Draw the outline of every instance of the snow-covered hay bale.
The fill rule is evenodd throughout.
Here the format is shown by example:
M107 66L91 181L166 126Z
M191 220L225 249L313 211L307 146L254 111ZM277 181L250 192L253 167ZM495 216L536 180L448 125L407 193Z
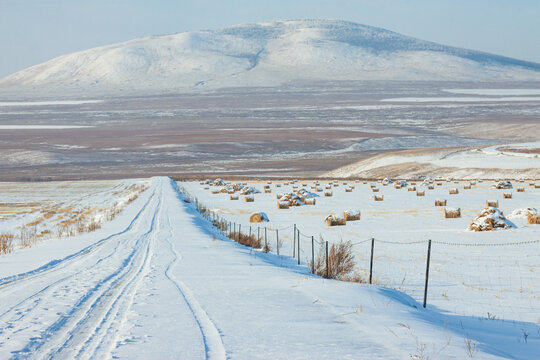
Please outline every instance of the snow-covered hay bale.
M305 205L315 205L316 203L316 202L315 198L306 198L304 201Z
M328 226L341 226L346 225L346 221L344 217L343 216L339 216L334 214L330 214L324 219L324 223Z
M393 183L393 181L392 180L388 178L384 178L382 181L383 186L386 186Z
M460 218L461 216L461 209L459 208L445 208L444 211L444 217L447 218Z
M231 194L229 198L231 199L229 200L238 200L239 198L239 196L235 194Z
M331 191L325 191L324 194L325 197L331 197L333 196L333 192Z
M469 227L469 230L474 231L492 231L498 229L503 229L512 228L512 223L508 222L502 212L498 209L494 207L488 207L482 211L482 212L478 217L473 220Z
M512 193L503 193L503 198L506 199L512 199Z
M290 206L288 201L278 201L277 205L278 209L289 209Z
M492 185L492 188L497 189L512 189L512 185L510 181L506 180L500 180L502 181L498 181L496 184Z
M382 201L384 200L384 196L382 195L379 196L375 195L374 196L374 201Z
M510 218L519 218L526 219L528 218L530 214L535 215L539 214L538 213L536 208L527 207L527 208L516 209L512 211L512 213L507 217Z
M361 214L360 210L353 210L349 209L349 210L344 211L344 217L346 221L355 221L360 220L361 216Z
M529 213L527 217L527 223L530 224L540 224L540 216L537 214Z
M422 192L418 191L416 192L416 196L425 196L425 191L420 191Z
M247 202L254 202L254 196L252 195L248 195L244 197L244 201Z
M269 221L269 219L266 213L262 212L258 212L253 214L250 216L250 223L254 223L267 222Z
M515 190L518 192L525 192L525 188L523 187L519 187Z
M447 202L447 201L445 198L444 200L440 199L435 199L435 206L446 206Z
M458 189L456 188L451 188L453 189L449 189L449 194L451 195L455 195L459 193Z
M498 200L487 200L486 203L486 207L493 207L498 208L499 206L499 204Z

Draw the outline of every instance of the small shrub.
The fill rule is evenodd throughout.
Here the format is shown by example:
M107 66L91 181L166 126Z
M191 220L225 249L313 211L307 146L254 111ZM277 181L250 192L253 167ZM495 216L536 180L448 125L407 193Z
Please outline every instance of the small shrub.
M13 250L13 241L14 235L10 234L0 234L0 254L7 254L12 252Z
M528 224L540 224L540 215L531 213L529 213L527 217Z
M328 253L328 275L327 277L326 260L326 248L325 241L320 237L320 247L314 264L310 261L310 267L315 270L315 274L326 278L342 280L347 280L357 282L365 282L356 274L352 274L356 265L354 254L353 246L351 241L341 241L336 244L332 244Z

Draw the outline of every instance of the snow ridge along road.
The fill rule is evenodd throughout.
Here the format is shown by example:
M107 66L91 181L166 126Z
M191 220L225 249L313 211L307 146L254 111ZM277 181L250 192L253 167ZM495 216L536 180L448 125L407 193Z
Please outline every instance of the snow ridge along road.
M475 318L441 314L435 309L424 309L410 297L393 290L322 279L309 275L305 266L296 266L292 259L253 251L224 238L188 204L184 203L175 183L167 178L154 178L148 191L151 195L134 202L133 218L119 217L113 221L117 229L111 236L96 237L94 245L32 271L2 279L0 285L0 358L106 359L111 358L136 359L327 359L332 358L401 359L421 355L433 358L462 359L468 356L464 339L468 336L478 349L477 359L530 358L540 351L538 336L531 331L527 343L522 342L523 330L532 324L491 321L480 322ZM0 275L8 273L7 262L0 261ZM32 262L32 253L40 248L30 248L27 255Z

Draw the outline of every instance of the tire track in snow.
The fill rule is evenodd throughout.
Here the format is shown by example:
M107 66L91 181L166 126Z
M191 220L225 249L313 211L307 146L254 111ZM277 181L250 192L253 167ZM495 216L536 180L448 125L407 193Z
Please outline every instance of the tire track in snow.
M218 329L198 302L189 287L175 277L171 272L177 265L178 261L182 259L181 253L177 251L174 245L170 240L173 234L171 226L169 212L166 216L167 222L167 226L169 233L165 238L173 255L173 259L169 264L165 271L165 275L174 285L178 290L192 313L201 332L205 346L206 358L209 360L218 360L227 359L226 352L221 336ZM176 191L174 191L175 197L174 201L178 201L176 195Z
M25 350L30 350L34 356L49 358L104 358L110 345L100 348L106 340L114 340L114 321L118 316L122 316L121 305L122 297L127 295L128 303L123 306L124 310L129 308L130 293L135 291L137 282L143 275L143 271L151 255L151 240L150 235L154 232L155 224L162 199L159 199L148 231L140 236L135 243L133 252L123 262L121 267L96 285L83 299L73 306L72 312L64 315L54 324L45 331L46 337L42 337L41 341L37 343L30 343ZM106 352L98 356L96 352ZM112 335L110 339L106 337Z
M86 260L98 250L101 250L100 246L109 241L127 233L133 229L139 219L141 214L146 210L148 205L155 195L153 193L142 208L132 220L127 228L122 231L107 237L97 242L74 254L67 257L63 260L56 263L52 266L41 267L23 274L16 275L17 279L6 284L2 287L0 284L0 294L5 298L8 293L21 292L21 286L30 286L44 278L54 271L59 272L60 269L65 269L70 266L75 266L78 262ZM11 320L11 322L4 320L8 325L21 319L25 316L40 303L48 299L41 297L48 291L52 291L54 287L78 275L81 269L77 269L77 271L61 277L55 281L48 284L30 296L23 299L6 310L0 316L0 320L4 319L17 308L17 318ZM96 267L108 260L116 254L119 247L123 243L118 242L112 251L105 256L99 257L95 263L87 265L85 270ZM28 302L32 302L33 306L26 309L30 310L26 312L19 310L23 305ZM4 333L0 328L0 334Z
M77 272L59 280L23 301L29 303L30 312L36 308L37 303L43 302L47 305L54 301L58 291L53 291L54 285L66 287L73 285L75 292L83 290L85 294L76 301L75 305L71 305L71 310L65 313L59 312L60 317L51 325L37 336L32 336L29 343L21 350L14 352L14 358L43 355L43 350L39 350L47 342L47 348L51 348L51 343L53 338L61 337L61 330L80 317L81 309L93 309L97 306L85 306L89 302L94 305L101 299L121 290L120 281L128 275L135 265L135 261L142 256L137 256L144 247L144 242L153 229L153 221L151 224L150 229L135 240L135 244L127 231L133 229L136 220L146 218L140 215L148 208L152 196L133 220L125 231L122 231L117 245L108 257L122 255L118 248L121 244L127 249L131 249L131 251L115 271L107 276L90 289L85 288L84 279L77 278L81 273ZM6 328L11 329L15 333L26 330L30 327L35 327L39 322L40 314L38 309L35 315L22 314L16 321ZM60 271L58 267L46 272L38 274L38 280L53 271L53 273ZM95 266L103 265L105 272L112 267L107 264L102 264L102 258ZM159 202L154 210L154 221L156 214L156 210L159 206ZM77 282L81 283L82 279L82 285L77 289ZM100 276L107 275L100 270L102 275L96 274ZM92 252L88 252L83 255L92 254ZM103 240L111 239L111 236ZM88 257L82 256L83 260ZM48 297L44 296L46 291ZM70 283L70 278L74 278Z

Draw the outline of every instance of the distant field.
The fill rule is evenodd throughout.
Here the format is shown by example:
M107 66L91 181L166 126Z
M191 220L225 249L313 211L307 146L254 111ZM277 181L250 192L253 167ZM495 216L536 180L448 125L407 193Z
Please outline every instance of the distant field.
M331 82L290 84L279 88L236 88L197 93L130 97L121 95L104 99L38 99L4 93L0 113L0 180L116 179L160 175L192 176L196 175L223 176L231 175L270 176L292 175L310 177L389 151L418 148L480 146L507 142L536 141L540 136L540 130L537 123L540 112L536 83L512 83L504 84L444 82ZM405 97L447 99L439 102L417 102L381 101ZM475 101L448 101L449 93L454 98L470 99L473 94Z

